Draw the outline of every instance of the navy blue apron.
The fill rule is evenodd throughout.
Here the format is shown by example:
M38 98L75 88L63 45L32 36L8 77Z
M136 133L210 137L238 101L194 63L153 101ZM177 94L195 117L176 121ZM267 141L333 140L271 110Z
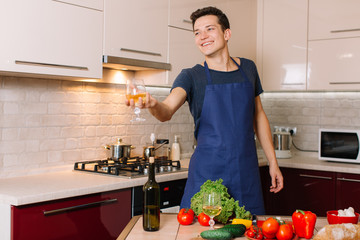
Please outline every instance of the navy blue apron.
M245 205L245 209L256 215L265 214L255 143L253 123L255 107L255 99L253 86L239 64L232 59L238 67L244 79L244 82L224 84L213 84L208 66L204 61L204 65L208 82L206 88L203 106L201 114L197 138L197 147L190 161L188 178L181 204L181 208L189 208L192 196L200 190L200 186L208 179L214 181L220 178L224 179L223 183L228 189L229 194L236 200L238 200L240 206Z

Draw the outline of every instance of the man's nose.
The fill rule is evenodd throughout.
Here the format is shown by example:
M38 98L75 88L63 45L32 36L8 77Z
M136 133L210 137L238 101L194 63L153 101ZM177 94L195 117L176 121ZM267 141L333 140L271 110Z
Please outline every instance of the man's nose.
M202 39L206 39L208 36L209 35L205 32L201 32L200 35L201 40Z

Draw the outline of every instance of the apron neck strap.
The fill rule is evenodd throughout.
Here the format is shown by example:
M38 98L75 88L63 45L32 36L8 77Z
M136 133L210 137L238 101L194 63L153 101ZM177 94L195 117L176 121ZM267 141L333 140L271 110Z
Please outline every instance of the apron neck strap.
M208 84L212 84L212 80L208 66L209 65L205 62L207 61L204 61L204 65L207 79ZM247 81L247 77L243 71L240 65L231 57L231 59L237 66L241 73L245 80L246 79Z

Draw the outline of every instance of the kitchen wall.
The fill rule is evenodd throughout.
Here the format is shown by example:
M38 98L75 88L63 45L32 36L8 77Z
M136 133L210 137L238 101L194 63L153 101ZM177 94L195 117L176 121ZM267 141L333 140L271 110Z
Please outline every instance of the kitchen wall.
M262 95L262 103L270 122L271 126L284 126L297 127L297 132L293 139L293 141L297 147L303 150L317 150L318 146L318 132L319 128L329 128L352 129L350 128L360 129L360 96L359 92L267 92Z
M124 106L124 85L114 84L75 82L50 79L27 78L0 76L0 178L52 171L69 170L76 161L99 159L107 158L109 152L102 147L106 144L114 143L117 137L122 137L124 142L135 146L134 154L142 154L142 149L149 141L150 133L155 132L158 138L169 138L172 142L175 134L179 134L182 151L182 157L189 157L193 150L193 121L186 104L176 113L171 121L162 123L153 118L147 111L143 109L143 115L147 120L141 124L129 122L133 114L130 108ZM264 108L272 126L276 125L285 126L296 126L298 131L294 139L295 144L300 148L308 150L316 150L318 145L318 131L319 127L344 128L360 128L360 93L352 92L268 92L261 95ZM169 88L149 88L150 93L161 100L169 94ZM125 73L122 78L133 77Z
M149 114L147 110L143 110L142 114L147 120L141 124L129 122L133 115L133 111L124 104L125 97L124 93L125 87L121 84L88 83L47 79L27 78L0 76L0 178L20 175L33 174L46 171L56 171L72 169L73 163L77 161L108 158L109 151L102 147L106 144L115 143L117 137L122 137L124 143L131 144L137 147L132 151L136 155L141 155L143 147L150 142L150 135L153 131L158 138L169 138L172 144L175 134L180 136L180 141L183 157L188 157L193 150L193 122L186 103L174 116L171 121L164 123L159 122ZM148 88L149 92L160 100L169 94L169 88ZM122 78L133 77L125 72Z

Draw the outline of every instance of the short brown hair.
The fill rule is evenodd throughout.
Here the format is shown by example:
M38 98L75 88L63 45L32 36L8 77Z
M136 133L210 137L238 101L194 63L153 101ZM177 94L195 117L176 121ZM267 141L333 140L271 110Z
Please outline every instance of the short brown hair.
M201 17L204 16L209 15L213 15L218 17L218 22L221 26L222 30L225 31L226 29L230 29L230 24L228 19L226 15L219 9L215 7L209 6L195 11L191 14L190 18L192 21L192 25L194 30L194 25L196 20Z

